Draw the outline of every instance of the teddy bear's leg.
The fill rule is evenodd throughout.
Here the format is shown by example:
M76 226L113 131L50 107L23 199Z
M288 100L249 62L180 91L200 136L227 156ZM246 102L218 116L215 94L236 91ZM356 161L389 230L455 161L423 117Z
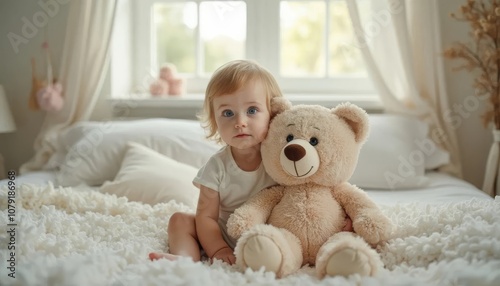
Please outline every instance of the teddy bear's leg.
M283 277L298 270L302 264L302 252L300 242L298 238L287 230L264 224L255 226L243 234L237 243L235 250L236 264L244 269L248 267L257 272L263 265L266 271L271 271L275 273L278 278Z
M379 255L362 237L350 232L342 232L334 235L321 247L317 255L316 270L319 278L326 275L333 276L339 275L346 276L353 274L359 274L363 276L371 276L375 275L378 269L383 268L383 264Z

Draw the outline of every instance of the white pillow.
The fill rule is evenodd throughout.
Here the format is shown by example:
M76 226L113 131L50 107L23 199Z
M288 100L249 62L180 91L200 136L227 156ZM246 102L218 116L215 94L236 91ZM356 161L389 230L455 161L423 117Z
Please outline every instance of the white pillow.
M425 170L427 171L434 170L440 167L450 163L450 153L444 150L433 142L430 138L429 133L429 126L419 120L420 124L424 124L423 131L420 135L420 139L415 141L418 149L424 153L425 157Z
M110 124L111 122L104 123L104 122L85 121L83 122L77 122L72 126L58 133L50 133L45 139L52 148L54 152L51 156L48 161L44 167L44 169L58 169L60 165L64 163L66 155L71 148L83 138L87 136L92 137L93 133L101 132L107 128L106 124Z
M210 156L218 150L220 146L205 139L205 133L199 122L190 120L156 118L149 119L126 121L96 122L88 122L80 123L62 133L54 145L63 150L53 157L62 161L53 164L59 167L57 174L57 183L64 186L72 186L82 184L97 186L108 180L112 180L117 173L121 162L126 150L126 143L130 141L139 143L152 149L177 161L199 168L208 160Z
M370 125L370 131L368 139L361 149L357 166L353 175L349 181L362 188L373 189L394 189L417 188L425 186L428 182L425 171L436 168L449 162L449 154L441 149L431 140L427 138L429 128L427 124L413 117L399 115L379 114L369 115Z
M51 159L51 164L59 168L57 175L57 183L66 186L84 184L96 186L114 178L117 173L126 148L126 142L131 141L139 143L180 162L199 168L221 147L205 139L203 130L198 121L188 120L156 118L129 121L93 122L78 123L50 140L56 152ZM356 169L350 182L363 188L374 189L412 188L426 185L425 171L437 168L449 162L449 154L436 146L428 137L428 128L427 124L413 117L399 115L373 114L369 116L371 129L367 142L362 148ZM423 165L418 162L422 153L424 157Z
M114 194L120 197L127 197L129 200L142 202L153 205L158 203L167 202L174 200L179 203L183 203L195 210L199 195L199 189L193 185L192 181L199 170L193 167L176 161L144 146L136 143L131 142L127 144L127 150L122 162L120 169L113 181L107 181L101 186L100 191L105 193Z

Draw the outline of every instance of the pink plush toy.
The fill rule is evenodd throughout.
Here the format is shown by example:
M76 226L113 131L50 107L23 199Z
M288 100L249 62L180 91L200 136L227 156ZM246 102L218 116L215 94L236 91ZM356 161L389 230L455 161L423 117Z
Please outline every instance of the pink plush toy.
M168 95L169 91L169 86L168 82L163 80L164 79L157 79L150 84L150 91L151 95L155 96L159 96Z
M29 107L33 110L42 110L50 112L58 111L64 106L63 90L63 86L54 78L53 73L49 48L48 43L45 41L42 45L46 57L47 73L46 72L47 80L45 81L37 78L36 73L36 66L35 59L32 57L32 87L29 102Z
M169 81L169 95L177 96L185 93L185 80L182 78L175 78Z
M177 75L177 71L175 65L169 63L165 63L160 69L159 78L151 83L150 87L150 91L151 95L156 96L161 96L165 95L176 96L181 95L185 93L185 80Z
M44 87L37 91L36 96L37 101L40 109L47 111L59 111L63 107L64 101L62 94L63 88L60 83L56 82L57 83L50 84Z

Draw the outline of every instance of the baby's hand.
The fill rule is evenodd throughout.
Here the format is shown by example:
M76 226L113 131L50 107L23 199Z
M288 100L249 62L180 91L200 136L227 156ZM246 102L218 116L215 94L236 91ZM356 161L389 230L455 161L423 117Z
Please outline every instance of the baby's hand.
M342 230L342 231L353 232L354 232L353 226L352 225L352 221L349 216L346 215L345 221L345 225Z
M218 259L223 261L231 265L234 264L236 259L234 255L233 250L229 247L224 247L216 252L212 257L212 262L214 259Z

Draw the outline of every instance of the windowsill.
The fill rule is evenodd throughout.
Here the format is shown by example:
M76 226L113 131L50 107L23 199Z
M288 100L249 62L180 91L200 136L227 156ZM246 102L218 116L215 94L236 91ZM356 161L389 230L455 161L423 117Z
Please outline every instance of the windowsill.
M181 113L185 112L192 113L192 110L198 110L202 109L204 94L187 94L180 96L158 97L152 97L149 95L137 95L132 98L113 98L109 99L113 109L114 116L123 117L134 117L142 115L146 117L151 116L158 116L155 114L164 114ZM383 106L379 98L372 94L344 95L327 96L323 95L289 94L285 94L285 97L289 99L294 105L301 104L316 104L331 108L343 102L350 102L366 110L371 113L379 113L383 111ZM141 110L140 114L134 114L133 110Z

